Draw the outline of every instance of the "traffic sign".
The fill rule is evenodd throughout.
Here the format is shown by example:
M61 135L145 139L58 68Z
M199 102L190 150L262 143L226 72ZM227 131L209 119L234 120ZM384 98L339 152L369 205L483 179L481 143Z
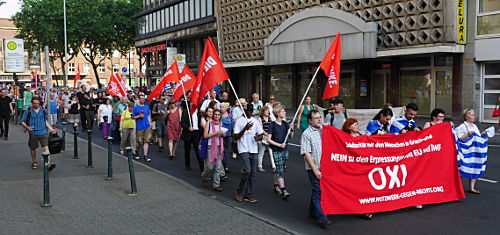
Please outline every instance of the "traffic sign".
M123 67L122 70L123 73L126 73L128 71L126 67Z

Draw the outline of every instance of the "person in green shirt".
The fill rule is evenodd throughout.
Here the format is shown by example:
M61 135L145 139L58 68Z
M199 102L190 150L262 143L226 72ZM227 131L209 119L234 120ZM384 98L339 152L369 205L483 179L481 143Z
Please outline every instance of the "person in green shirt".
M33 98L33 92L31 90L30 86L27 86L26 89L23 94L24 100L24 104L27 104L24 106L24 110L25 110L30 106L32 98Z

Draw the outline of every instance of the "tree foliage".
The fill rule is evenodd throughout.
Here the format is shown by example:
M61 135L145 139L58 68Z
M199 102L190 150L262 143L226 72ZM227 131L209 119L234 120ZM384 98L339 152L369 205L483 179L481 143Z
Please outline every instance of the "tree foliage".
M132 20L132 15L142 10L142 0L66 0L67 18L67 31L68 53L73 52L73 56L87 48L83 55L93 68L96 79L99 87L101 87L97 67L104 59L111 56L114 50L118 50L123 53L127 53L133 46L136 26L136 21ZM19 31L17 37L25 40L26 47L31 51L35 50L41 51L45 45L58 54L64 56L64 35L63 0L21 0L21 10L12 18Z

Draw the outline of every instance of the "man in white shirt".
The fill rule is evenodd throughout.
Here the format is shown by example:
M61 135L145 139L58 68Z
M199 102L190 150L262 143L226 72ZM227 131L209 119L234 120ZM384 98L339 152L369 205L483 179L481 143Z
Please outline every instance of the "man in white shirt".
M209 98L205 100L202 104L200 108L200 112L203 114L211 102L214 101L216 102L214 109L219 109L219 106L220 102L216 99L216 95L217 95L215 90L213 88L210 92L210 94Z
M237 189L236 200L240 201L257 202L257 201L252 195L253 184L255 181L255 175L257 167L258 141L261 141L264 133L262 128L257 119L251 117L254 108L252 104L248 104L245 110L245 112L248 118L239 118L235 124L234 131L235 135L233 136L238 143L238 151L242 159L242 176Z

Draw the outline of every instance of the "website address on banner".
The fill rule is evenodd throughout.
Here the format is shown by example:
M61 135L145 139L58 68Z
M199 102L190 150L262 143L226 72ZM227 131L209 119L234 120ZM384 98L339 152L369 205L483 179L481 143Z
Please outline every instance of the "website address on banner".
M413 191L402 192L402 193L376 197L366 198L359 199L360 204L367 204L371 203L384 202L397 200L405 198L409 198L415 196L425 194L436 193L440 193L444 192L444 188L443 186L439 186L437 187L431 187L413 190Z

